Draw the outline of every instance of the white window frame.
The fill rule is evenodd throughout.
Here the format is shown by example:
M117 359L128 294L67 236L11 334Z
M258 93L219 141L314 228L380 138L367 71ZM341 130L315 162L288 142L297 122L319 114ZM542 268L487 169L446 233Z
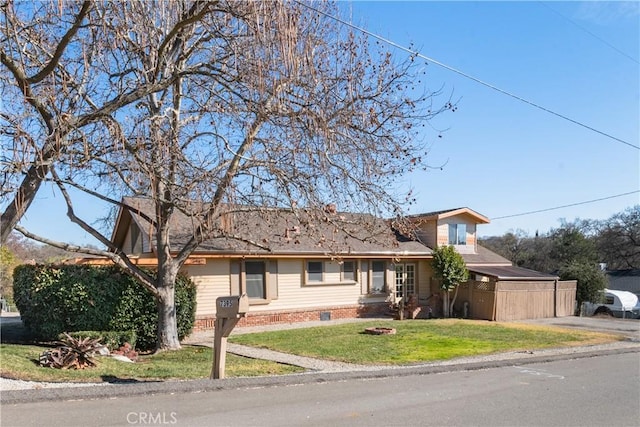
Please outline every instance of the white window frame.
M417 267L415 263L399 263L395 264L394 273L395 287L394 294L396 299L409 296L416 293L417 271ZM398 291L402 288L402 292Z

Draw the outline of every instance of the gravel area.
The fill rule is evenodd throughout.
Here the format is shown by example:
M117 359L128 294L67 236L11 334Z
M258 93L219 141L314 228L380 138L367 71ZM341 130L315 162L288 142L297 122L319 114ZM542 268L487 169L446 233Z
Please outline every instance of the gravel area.
M17 380L0 377L0 391L19 390L27 390L31 389L35 390L40 389L66 388L73 387L84 387L107 386L112 385L108 383L81 383L59 382L40 382Z

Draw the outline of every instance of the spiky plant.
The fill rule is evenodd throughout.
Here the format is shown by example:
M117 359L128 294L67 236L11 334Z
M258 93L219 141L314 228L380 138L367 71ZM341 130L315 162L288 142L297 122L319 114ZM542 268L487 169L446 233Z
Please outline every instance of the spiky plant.
M43 352L39 359L40 366L50 367L60 369L83 369L96 366L96 362L94 358L95 353L104 346L100 343L101 338L92 339L90 338L76 338L72 337L66 333L64 333L65 338L58 342L59 346L54 349Z

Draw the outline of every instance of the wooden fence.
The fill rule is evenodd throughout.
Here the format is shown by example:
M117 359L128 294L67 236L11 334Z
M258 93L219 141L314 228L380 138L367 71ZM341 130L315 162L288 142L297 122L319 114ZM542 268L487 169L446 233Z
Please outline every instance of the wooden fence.
M574 314L577 281L552 281L469 281L460 285L456 302L456 310L459 315L467 302L468 318L500 321L505 321L570 316Z

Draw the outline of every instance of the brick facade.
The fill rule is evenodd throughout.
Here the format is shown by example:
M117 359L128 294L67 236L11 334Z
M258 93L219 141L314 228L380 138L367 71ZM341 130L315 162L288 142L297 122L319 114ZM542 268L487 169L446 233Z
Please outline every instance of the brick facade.
M270 324L296 323L301 322L355 318L387 314L389 310L389 305L385 303L374 304L334 307L319 309L262 312L250 313L239 321L237 327L269 325ZM194 332L214 329L214 325L215 317L201 317L196 319L194 327Z

